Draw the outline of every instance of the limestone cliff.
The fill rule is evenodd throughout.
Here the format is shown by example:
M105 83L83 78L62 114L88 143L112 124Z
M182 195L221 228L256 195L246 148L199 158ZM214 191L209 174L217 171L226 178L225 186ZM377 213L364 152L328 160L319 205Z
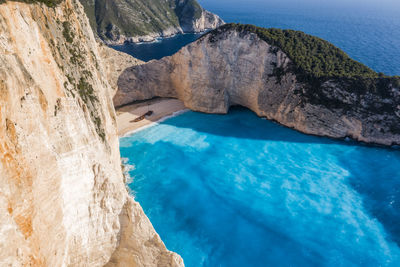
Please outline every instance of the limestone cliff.
M125 69L134 66L144 64L144 62L140 60L130 56L125 53L117 51L109 47L101 42L98 42L98 44L100 55L103 61L103 65L105 69L109 83L112 89L112 96L114 96L118 89L118 79Z
M223 24L223 21L216 15L203 9L196 0L80 0L83 5L88 16L93 29L104 42L111 44L119 44L125 42L144 42L153 41L158 37L167 37L182 33L202 32L209 29L214 29Z
M101 266L107 264L111 266L176 266L183 265L181 258L167 250L139 205L127 193L121 169L114 109L111 99L112 93L96 42L82 7L77 0L66 0L54 7L49 7L44 4L29 4L11 1L0 4L0 266Z
M336 138L350 137L360 141L385 145L400 144L400 84L398 78L382 77L361 64L352 60L342 52L325 41L299 32L289 31L258 29L248 26L225 25L182 49L175 55L127 69L119 78L119 90L114 98L114 105L119 106L137 100L149 99L156 96L165 97L173 97L181 99L188 108L198 111L212 113L226 113L231 105L239 105L249 108L259 115L305 133ZM316 57L311 59L298 54L302 49L304 54ZM287 49L294 56L290 57L278 44ZM298 66L292 58L305 62ZM294 49L290 49L289 44L293 44ZM330 75L322 75L329 70ZM323 52L316 55L318 49ZM299 46L302 41L307 44ZM268 37L272 43L267 42Z

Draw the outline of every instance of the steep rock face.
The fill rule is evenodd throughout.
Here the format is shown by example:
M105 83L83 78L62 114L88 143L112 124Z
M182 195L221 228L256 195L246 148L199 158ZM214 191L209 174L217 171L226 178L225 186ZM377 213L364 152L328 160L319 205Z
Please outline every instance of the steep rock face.
M110 85L112 89L112 95L114 96L118 89L118 79L124 70L130 67L138 65L144 64L144 62L140 60L130 56L125 53L117 51L109 47L101 42L98 43L99 50L108 79Z
M110 44L120 44L126 41L133 42L143 42L153 41L158 37L166 37L175 35L180 33L197 32L202 32L209 29L213 29L223 24L223 22L218 16L203 9L196 0L93 0L80 0L84 6L92 27L102 40Z
M231 105L239 105L249 108L259 115L305 133L336 138L350 137L360 141L385 145L400 144L400 87L389 83L383 91L360 90L349 91L350 86L347 80L328 79L319 86L317 92L312 91L309 83L299 81L299 77L291 70L294 62L279 48L271 45L252 32L237 31L233 29L209 34L181 50L175 55L140 66L129 68L120 76L118 83L120 89L114 98L114 105L119 106L137 100L148 99L157 96L179 98L192 110L210 113L226 113Z
M197 0L176 0L175 7L175 12L179 20L179 25L183 32L202 32L208 29L214 29L220 26L224 23L217 15L205 10L198 4Z
M184 265L178 255L167 250L139 205L130 198L125 187L121 166L115 123L115 114L111 99L112 90L107 80L95 39L80 3L74 0L66 0L53 9L41 4L30 4L11 2L0 4L0 266L103 266L111 260L110 265L125 266L155 266L166 262L172 266Z

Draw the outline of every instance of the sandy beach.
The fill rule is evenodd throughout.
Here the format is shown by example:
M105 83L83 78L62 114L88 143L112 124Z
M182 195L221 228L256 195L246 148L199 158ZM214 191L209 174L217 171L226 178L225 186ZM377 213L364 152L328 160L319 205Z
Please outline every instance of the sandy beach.
M135 103L121 107L116 110L117 117L117 121L118 135L121 137L127 134L138 130L143 127L147 126L160 120L165 117L170 116L179 111L185 110L185 107L182 101L176 99L164 98L159 98L150 100ZM138 122L134 122L135 119L143 115L149 111L153 111L152 115L146 117L142 120Z

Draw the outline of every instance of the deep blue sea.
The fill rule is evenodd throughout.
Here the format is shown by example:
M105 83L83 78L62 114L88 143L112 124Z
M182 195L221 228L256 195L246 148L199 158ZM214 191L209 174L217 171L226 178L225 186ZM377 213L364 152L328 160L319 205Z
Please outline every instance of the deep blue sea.
M111 47L119 51L124 52L133 56L141 60L146 62L155 59L157 60L163 57L173 55L178 51L184 46L198 39L202 34L181 34L173 37L168 38L160 39L154 42L146 43L139 43L137 44L133 43L129 43L121 45L115 45Z
M198 0L205 8L219 15L227 22L236 22L254 24L258 26L300 30L310 34L315 35L331 42L346 52L353 58L367 65L376 71L391 75L400 75L400 0L394 0L277 0ZM154 43L137 45L133 44L128 44L112 47L118 50L126 52L145 61L171 55L178 51L181 47L195 40L199 35L189 34L167 39Z
M187 266L335 266L400 266L400 151L366 146L305 135L260 118L247 109L233 108L228 115L212 115L193 112L188 112L141 131L129 137L120 138L121 155L135 168L129 173L134 179L129 186L168 248L181 254Z

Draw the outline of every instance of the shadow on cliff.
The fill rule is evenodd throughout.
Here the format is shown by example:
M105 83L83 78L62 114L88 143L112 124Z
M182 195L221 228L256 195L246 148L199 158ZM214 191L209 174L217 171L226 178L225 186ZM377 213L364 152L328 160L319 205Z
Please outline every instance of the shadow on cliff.
M196 131L214 135L238 138L274 141L278 142L301 143L326 144L337 144L353 146L367 146L360 143L352 141L343 141L322 137L315 136L304 134L274 122L258 117L255 113L248 109L240 106L235 106L230 108L229 113L230 116L223 115L209 114L194 112L191 116L191 120L183 119L172 119L161 122L160 124L170 125L179 128L189 128ZM197 123L192 123L194 119Z

